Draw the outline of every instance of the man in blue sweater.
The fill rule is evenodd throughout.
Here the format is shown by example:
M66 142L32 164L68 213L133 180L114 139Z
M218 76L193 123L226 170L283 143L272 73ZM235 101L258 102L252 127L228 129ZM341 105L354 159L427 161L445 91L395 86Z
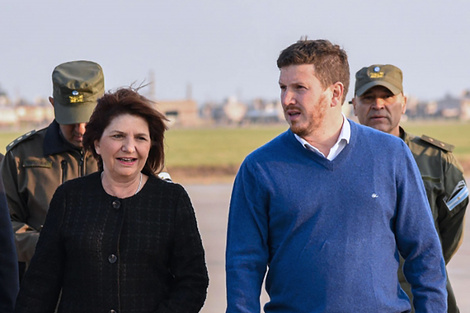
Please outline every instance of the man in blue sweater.
M277 62L280 72L281 103L290 129L247 156L239 170L234 184L230 206L226 256L227 312L260 312L260 291L266 273L266 287L270 301L263 307L267 313L318 312L409 312L411 307L408 297L400 287L397 275L400 254L405 258L404 273L412 287L416 312L446 312L446 278L442 253L438 237L434 228L423 184L413 157L403 141L398 138L347 120L341 110L349 85L349 65L345 51L325 40L301 40L282 51Z

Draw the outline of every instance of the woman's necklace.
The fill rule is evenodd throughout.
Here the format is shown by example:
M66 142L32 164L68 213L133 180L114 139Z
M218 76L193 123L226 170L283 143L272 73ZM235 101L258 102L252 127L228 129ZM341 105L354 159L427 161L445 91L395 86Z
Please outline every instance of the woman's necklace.
M143 175L141 171L140 173L139 184L136 191L135 191L134 195L136 195L141 189L142 185ZM102 170L101 175L101 179L103 179L104 170L103 172Z
M143 175L141 171L140 173L140 176L139 183L138 187L134 195L135 195L139 192L141 188Z

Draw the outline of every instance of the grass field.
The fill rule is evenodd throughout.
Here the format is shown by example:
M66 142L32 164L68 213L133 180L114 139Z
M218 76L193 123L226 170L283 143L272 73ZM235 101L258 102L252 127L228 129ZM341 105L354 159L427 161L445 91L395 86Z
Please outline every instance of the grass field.
M286 124L271 126L256 126L240 128L230 128L226 127L194 129L171 129L166 134L166 163L168 167L222 166L238 166L247 154L287 129ZM454 153L459 160L470 160L470 123L448 122L409 122L402 124L408 131L417 135L425 134L456 146ZM0 137L0 152L5 154L5 146L25 131L16 132L1 132Z

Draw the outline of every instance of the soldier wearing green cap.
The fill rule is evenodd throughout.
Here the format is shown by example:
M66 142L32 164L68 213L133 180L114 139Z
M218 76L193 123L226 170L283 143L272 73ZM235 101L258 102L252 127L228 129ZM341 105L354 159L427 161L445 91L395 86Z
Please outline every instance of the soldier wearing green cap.
M65 181L97 171L97 163L91 153L84 151L82 144L85 127L97 103L97 99L104 94L104 78L102 69L99 64L88 61L73 61L58 65L52 73L53 89L53 97L48 98L54 108L55 120L47 127L38 131L31 131L9 144L1 168L13 229L15 233L15 240L19 262L29 263L34 253L37 241L48 210L49 204L56 189Z
M360 123L399 137L408 145L420 170L437 231L441 241L445 263L449 262L462 243L464 226L464 215L469 201L468 192L462 168L452 153L453 146L424 135L420 137L407 133L400 125L401 116L405 113L407 99L403 92L402 82L403 78L402 71L394 65L386 64L377 64L362 68L356 74L355 95L352 101L355 113ZM448 312L459 312L450 282L447 279L448 305ZM406 281L400 267L399 274L401 285L412 300L410 286Z

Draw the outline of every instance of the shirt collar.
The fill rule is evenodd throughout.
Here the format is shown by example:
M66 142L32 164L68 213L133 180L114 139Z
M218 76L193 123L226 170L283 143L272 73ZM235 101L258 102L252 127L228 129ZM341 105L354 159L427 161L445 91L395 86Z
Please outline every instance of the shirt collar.
M351 135L351 128L350 124L348 120L342 112L343 122L342 127L340 133L336 142L330 151L330 155L333 151L334 156L331 157L333 158L342 151L343 148L349 143ZM296 134L294 134L296 139L300 142L305 149L313 151L319 154L324 157L325 157L322 152L302 138Z

